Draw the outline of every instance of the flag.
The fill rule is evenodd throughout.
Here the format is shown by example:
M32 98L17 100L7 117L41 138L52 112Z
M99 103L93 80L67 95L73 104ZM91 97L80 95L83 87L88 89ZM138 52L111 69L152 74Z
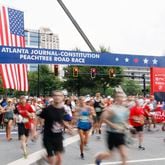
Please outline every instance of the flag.
M24 27L24 13L21 11L9 8L4 6L0 6L0 45L7 46L21 47L25 47ZM4 88L9 89L7 88L15 89L19 91L28 91L28 86L27 69L27 65L25 64L1 64L0 67L1 74L2 76L2 80Z

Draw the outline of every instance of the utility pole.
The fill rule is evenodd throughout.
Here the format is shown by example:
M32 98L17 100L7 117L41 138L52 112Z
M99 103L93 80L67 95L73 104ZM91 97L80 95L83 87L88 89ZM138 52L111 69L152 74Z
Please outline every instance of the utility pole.
M145 74L142 75L143 83L143 94L145 98L146 95L146 83Z
M63 0L57 0L57 1L63 9L66 14L74 25L75 27L78 31L88 46L92 52L96 52L96 50L87 37L81 28L72 15L65 5L62 1Z

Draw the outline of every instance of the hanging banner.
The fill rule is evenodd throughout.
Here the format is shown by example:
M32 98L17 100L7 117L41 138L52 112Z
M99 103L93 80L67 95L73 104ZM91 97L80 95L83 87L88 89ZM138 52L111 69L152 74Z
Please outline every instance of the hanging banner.
M150 70L151 87L151 94L153 94L157 92L165 92L165 68L162 68L152 67Z
M109 66L123 66L144 67L165 67L165 58L161 56L154 56L136 55L107 53L89 52L74 51L62 50L46 49L30 48L12 47L4 46L0 46L0 63L25 64L30 64L34 63L39 64L59 64L74 65L78 65Z

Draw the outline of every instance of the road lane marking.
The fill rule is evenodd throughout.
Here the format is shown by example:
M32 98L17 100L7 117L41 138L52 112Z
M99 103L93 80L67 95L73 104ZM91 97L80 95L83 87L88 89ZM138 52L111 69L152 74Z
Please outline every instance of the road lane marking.
M41 159L43 154L45 153L45 149L41 149L43 150L40 150L29 155L28 154L28 158L26 159L22 158L7 164L8 165L28 165L32 164ZM76 136L70 137L64 140L64 145L65 147L79 140L79 135L74 135Z
M150 159L146 159L132 160L128 160L127 163L135 163L146 162L159 161L165 160L165 158L154 158ZM117 161L115 162L108 162L100 163L103 165L116 165L121 164L121 161ZM94 164L85 164L88 165L96 165Z
M6 132L0 132L0 135L6 135ZM18 134L18 132L11 132L11 134Z

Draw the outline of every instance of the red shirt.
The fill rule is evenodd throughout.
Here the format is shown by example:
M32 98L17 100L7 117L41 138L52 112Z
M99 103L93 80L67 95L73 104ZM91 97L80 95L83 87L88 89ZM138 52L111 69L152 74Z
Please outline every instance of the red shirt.
M130 109L130 113L129 120L131 125L134 126L141 126L145 123L143 122L142 123L140 119L142 119L144 121L143 119L144 117L144 112L142 107L134 106Z
M148 117L150 112L150 107L147 105L146 104L143 108L144 112L144 116Z
M19 113L22 117L27 118L28 118L29 121L26 123L25 124L25 128L30 129L31 127L32 121L33 123L33 118L30 118L28 115L28 113L34 113L34 111L31 106L31 104L30 106L27 102L25 105L21 104L18 104L17 107Z

